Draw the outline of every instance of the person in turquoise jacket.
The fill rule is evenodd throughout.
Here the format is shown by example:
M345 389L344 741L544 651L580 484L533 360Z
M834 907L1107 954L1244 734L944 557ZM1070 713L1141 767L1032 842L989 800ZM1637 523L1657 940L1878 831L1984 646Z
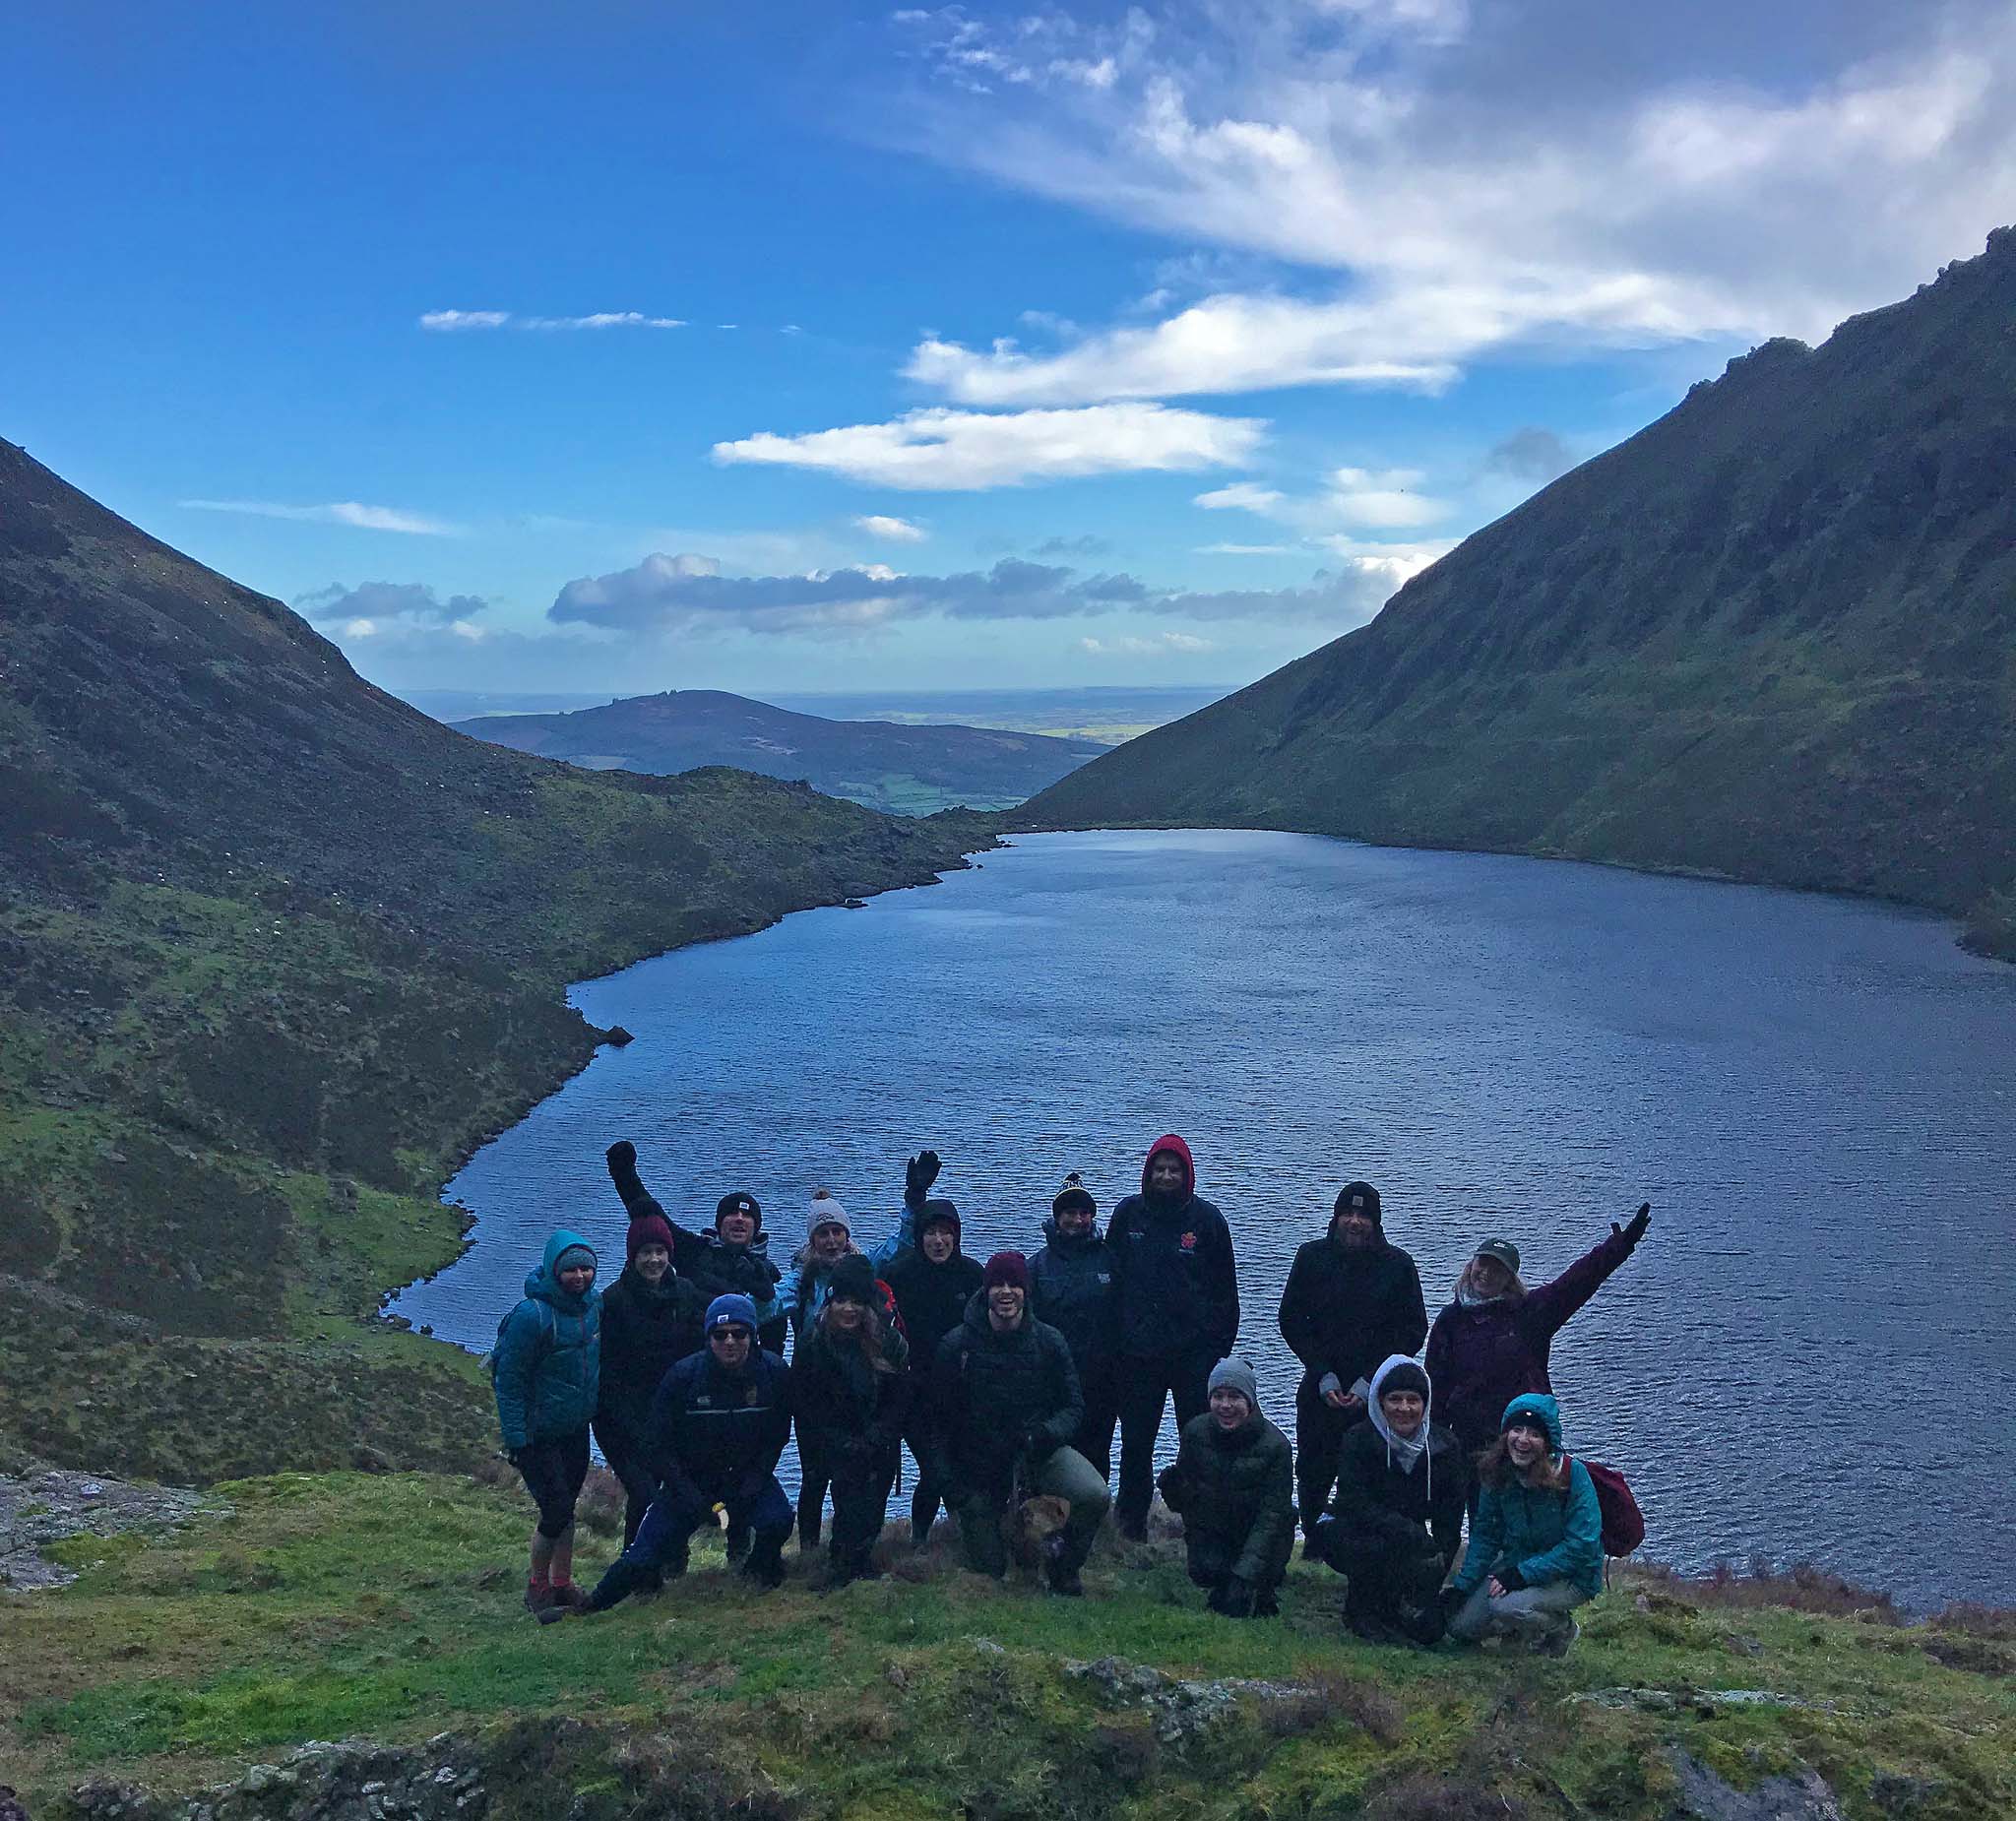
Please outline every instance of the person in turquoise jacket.
M598 1261L593 1248L580 1234L561 1228L547 1238L541 1265L525 1279L524 1297L501 1323L492 1359L495 1398L503 1448L539 1508L532 1542L525 1603L536 1616L551 1605L578 1606L587 1599L572 1583L575 1506L588 1470L590 1429L599 1393L600 1293L594 1287Z
M1525 1638L1536 1651L1562 1655L1580 1632L1571 1610L1602 1592L1604 1563L1600 1509L1594 1483L1585 1466L1565 1455L1558 1405L1552 1396L1533 1392L1514 1398L1505 1408L1498 1439L1480 1464L1480 1497L1464 1562L1443 1598L1451 1609L1449 1635L1473 1643L1493 1632Z

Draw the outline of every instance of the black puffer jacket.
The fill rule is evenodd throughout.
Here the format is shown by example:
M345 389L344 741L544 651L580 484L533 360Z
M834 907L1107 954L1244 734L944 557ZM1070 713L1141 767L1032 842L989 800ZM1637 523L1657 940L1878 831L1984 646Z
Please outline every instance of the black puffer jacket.
M924 1374L932 1367L944 1338L961 1326L968 1301L981 1287L982 1266L956 1250L943 1264L933 1264L920 1248L903 1251L883 1272L883 1280L894 1293L905 1330L910 1340L912 1370Z
M1407 1473L1389 1458L1388 1446L1371 1421L1353 1425L1342 1444L1338 1484L1331 1514L1347 1535L1367 1537L1386 1548L1426 1543L1429 1534L1445 1561L1453 1561L1460 1541L1469 1478L1468 1459L1452 1430L1441 1424L1430 1424L1428 1452Z
M858 1346L831 1335L821 1326L806 1334L792 1364L794 1413L801 1443L809 1441L820 1454L839 1458L886 1456L896 1451L911 1402L910 1353L903 1335L891 1327L885 1335L885 1348L894 1371L875 1372Z
M654 1288L629 1265L602 1297L600 1375L595 1424L606 1454L612 1440L618 1448L640 1449L646 1441L652 1406L662 1380L674 1362L702 1349L705 1302L692 1286L669 1271Z
M1205 1545L1207 1555L1224 1561L1226 1570L1256 1586L1277 1579L1292 1551L1295 1515L1292 1447L1280 1429L1262 1415L1232 1433L1225 1432L1209 1410L1183 1425L1177 1461L1161 1476L1159 1483L1166 1503L1182 1517L1186 1542Z
M1335 1238L1333 1233L1297 1248L1280 1304L1281 1334L1313 1380L1334 1372L1345 1392L1360 1377L1368 1380L1389 1354L1415 1355L1429 1330L1418 1272L1411 1255L1381 1238L1362 1250L1349 1248Z
M942 1341L932 1381L937 1471L953 1484L999 1494L1008 1490L1019 1458L1037 1464L1073 1440L1084 1417L1083 1396L1070 1350L1059 1331L1026 1314L1018 1328L1002 1335L992 1330L983 1292L971 1298L961 1326Z
M1228 1354L1236 1341L1240 1316L1234 1256L1228 1224L1216 1206L1194 1194L1194 1167L1186 1142L1172 1133L1157 1141L1143 1166L1143 1193L1125 1198L1115 1210L1106 1237L1115 1275L1120 1352L1133 1357L1160 1358L1175 1354L1206 1353L1214 1361ZM1183 1188L1172 1197L1151 1193L1148 1180L1154 1156L1166 1151L1177 1156L1184 1169Z
M1096 1225L1083 1235L1069 1236L1060 1233L1053 1218L1042 1224L1046 1243L1030 1261L1030 1312L1064 1335L1082 1379L1107 1370L1117 1349L1117 1299L1111 1251Z

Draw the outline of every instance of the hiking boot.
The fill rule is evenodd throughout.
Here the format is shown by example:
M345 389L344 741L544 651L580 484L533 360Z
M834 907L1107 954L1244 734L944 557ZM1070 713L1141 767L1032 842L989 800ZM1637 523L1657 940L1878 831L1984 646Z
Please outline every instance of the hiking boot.
M1535 1638L1530 1647L1534 1655L1554 1658L1563 1658L1581 1634L1579 1622L1570 1617L1565 1617Z
M587 1606L589 1596L576 1584L570 1583L555 1585L550 1590L552 1602L567 1609L578 1610Z
M524 1597L524 1603L527 1610L536 1617L554 1604L554 1593L548 1584L528 1581Z
M1049 1592L1062 1597L1083 1598L1085 1591L1079 1571L1076 1567L1053 1561L1046 1570Z
M1252 1611L1253 1617L1278 1617L1281 1613L1276 1590L1265 1589L1256 1592Z
M1148 1538L1146 1516L1119 1515L1116 1519L1116 1529L1123 1539L1135 1543L1145 1543Z
M782 1540L773 1540L755 1543L738 1571L742 1578L751 1583L756 1591L766 1593L780 1587L786 1578L786 1570L781 1556Z
M751 1533L747 1524L730 1523L726 1529L724 1545L727 1564L736 1568L747 1557L751 1544Z

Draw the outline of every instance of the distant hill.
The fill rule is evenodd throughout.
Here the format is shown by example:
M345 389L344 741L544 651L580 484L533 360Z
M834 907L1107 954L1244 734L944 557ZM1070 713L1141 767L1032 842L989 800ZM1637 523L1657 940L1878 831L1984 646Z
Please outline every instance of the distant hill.
M2016 230L1997 230L1983 257L1951 266L1910 300L1845 322L1821 347L1767 342L1638 435L1564 476L1410 582L1374 620L1220 703L1118 748L1024 806L1018 827L1164 824L1280 827L1414 845L1533 851L1883 896L1970 916L1976 942L2016 954Z
M494 1449L494 1427L468 1356L368 1320L383 1291L451 1261L460 1218L435 1198L452 1163L585 1063L602 1036L564 1003L564 983L689 940L758 928L792 909L930 879L978 840L971 823L900 821L741 771L601 778L461 736L359 679L340 652L291 612L158 543L0 441L0 1473L25 1458L185 1480L286 1466L470 1465Z
M698 766L726 765L779 778L806 780L818 790L893 813L918 816L960 804L979 810L1015 805L1109 748L1097 741L959 725L830 720L713 690L684 690L627 699L570 713L487 716L454 724L480 739L593 769L675 775Z

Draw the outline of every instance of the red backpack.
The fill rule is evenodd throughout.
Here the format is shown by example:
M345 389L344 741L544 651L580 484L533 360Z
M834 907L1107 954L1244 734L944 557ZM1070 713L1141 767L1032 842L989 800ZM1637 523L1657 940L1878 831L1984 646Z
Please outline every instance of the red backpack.
M1616 1468L1585 1460L1581 1462L1592 1480L1601 1516L1601 1545L1606 1557L1624 1557L1633 1552L1645 1539L1645 1524L1641 1510L1624 1476Z

